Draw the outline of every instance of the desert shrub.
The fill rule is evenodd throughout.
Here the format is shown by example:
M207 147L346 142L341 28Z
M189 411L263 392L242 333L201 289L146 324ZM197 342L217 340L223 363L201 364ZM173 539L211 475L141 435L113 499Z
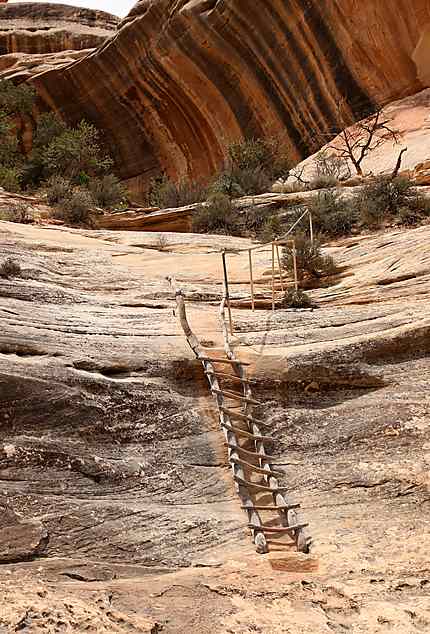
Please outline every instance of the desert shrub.
M81 225L92 226L94 221L93 217L93 213L94 202L89 191L80 188L72 191L69 196L61 200L55 209L54 216L59 219L69 224L76 225Z
M241 171L256 170L264 171L268 179L272 181L287 175L291 165L288 152L286 145L274 138L268 139L256 138L252 138L232 144L229 148L229 157L231 165L233 171L237 170Z
M178 182L174 182L166 177L152 181L148 197L148 201L151 206L155 206L161 208L172 208L184 206L205 201L207 197L207 188L204 184L194 181L183 180Z
M73 189L71 184L69 180L57 175L53 175L47 182L46 187L47 202L51 205L58 203L65 199L70 198Z
M27 114L31 113L36 94L34 88L28 84L24 83L16 85L10 80L2 80L0 83L0 110L8 114Z
M21 202L12 202L7 209L3 209L0 213L0 219L12 222L26 224L31 224L34 220L33 213L25 203Z
M300 289L290 288L284 295L281 306L284 308L310 308L314 306L313 301L307 293Z
M21 171L16 167L8 167L0 165L0 187L2 187L6 190L10 192L19 192L21 189Z
M37 120L36 128L33 139L33 151L39 151L49 145L52 141L66 132L67 128L66 124L54 113L42 113Z
M273 180L267 170L261 167L253 169L249 168L245 169L237 169L233 171L232 176L235 184L238 191L242 191L244 195L257 195L269 191L273 183Z
M19 146L17 137L10 119L6 113L0 110L0 165L4 167L14 167L20 162Z
M216 177L210 186L209 193L212 194L222 194L226 195L230 198L238 198L244 196L245 192L235 178L233 172L223 171Z
M307 186L307 190L314 190L337 187L338 181L335 177L330 175L323 174L318 176L311 180Z
M412 181L403 177L380 176L364 186L358 200L361 219L363 224L371 226L378 225L382 223L384 219L391 215L395 215L401 208L409 208L415 204L416 196L416 190Z
M162 232L158 237L156 243L156 248L161 251L165 251L169 244L168 238Z
M265 220L258 235L259 240L264 243L270 242L281 236L284 230L283 225L278 215L271 215L265 219Z
M332 257L323 254L321 250L321 242L316 238L313 242L303 233L299 233L294 236L296 252L297 274L299 280L303 280L307 276L313 278L318 278L336 273L337 269L336 265ZM294 274L294 267L293 246L287 245L283 250L282 262L284 267L290 274Z
M210 200L207 205L201 207L195 211L193 218L193 231L197 233L212 233L219 234L234 235L238 233L238 223L235 210L229 197L222 194L216 194Z
M15 260L11 258L6 258L0 266L0 277L5 279L9 279L15 277L20 277L22 273L21 265Z
M104 153L100 140L100 132L95 126L83 120L74 128L66 128L64 132L54 138L44 149L42 153L42 161L45 175L61 174L66 178L76 183L82 184L83 177L87 178L91 175L99 175L107 172L113 165L112 159Z
M343 199L337 191L333 190L321 191L313 198L309 201L308 206L309 210L312 214L313 225L316 232L325 234L329 236L336 236L348 234L358 219L359 215L356 204L352 201Z
M112 174L107 174L97 178L91 178L88 184L88 187L94 200L99 206L104 208L117 206L126 199L126 193L118 178Z

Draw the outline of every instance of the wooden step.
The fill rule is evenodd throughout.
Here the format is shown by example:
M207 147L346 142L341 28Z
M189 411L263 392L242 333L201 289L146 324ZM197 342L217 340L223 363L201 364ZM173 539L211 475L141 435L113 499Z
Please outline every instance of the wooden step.
M247 415L239 412L235 412L223 406L219 406L219 410L227 414L231 414L231 416L243 421L250 423L254 423L266 427L270 426L270 424L265 422L258 419L253 418L251 415ZM275 442L275 438L269 438L270 441Z
M260 473L264 475L285 475L285 472L283 470L271 469L269 470L259 466L255 465L243 460L237 459L230 457L229 460L236 464L242 465L255 472Z
M251 451L247 449L240 446L233 445L232 443L226 443L227 446L231 449L236 450L242 453L251 457L255 457L267 462L269 462L272 464L276 465L276 463L271 456L264 454L263 455L254 451Z
M250 432L241 429L236 427L234 427L225 422L221 422L221 426L226 429L236 434L250 439L256 441L265 441L272 439L269 437L259 435L255 435Z
M277 505L253 505L252 507L242 506L241 508L245 510L251 510L270 511L274 511L285 510L285 511L297 509L301 507L300 503L293 503L295 504Z
M238 483L248 487L253 488L257 490L267 491L273 494L286 492L290 489L287 487L282 487L272 488L266 485L259 484L248 481L234 474L234 478Z
M211 388L212 393L223 395L224 397L236 400L254 405L258 406L263 404L251 398L240 395L229 391L216 389L217 388Z
M203 372L207 375L209 375L230 379L234 381L238 381L245 384L251 384L256 382L245 378L239 377L239 376L222 372L218 371L206 370Z
M258 526L252 523L248 523L248 527L253 529L258 528L258 530L269 533L288 533L292 531L299 530L309 526L309 524L305 523L292 525L288 527L274 527Z
M218 358L202 356L199 356L198 359L203 362L217 363L235 365L237 365L248 366L252 364L245 362L239 360L235 360L226 358Z

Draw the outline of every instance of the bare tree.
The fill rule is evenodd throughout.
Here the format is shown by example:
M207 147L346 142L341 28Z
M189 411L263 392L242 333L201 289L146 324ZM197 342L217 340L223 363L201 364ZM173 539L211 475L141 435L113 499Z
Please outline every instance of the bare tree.
M338 107L339 112L340 130L333 130L330 135L337 134L336 138L326 146L334 151L339 158L351 162L355 169L357 174L363 176L362 164L363 160L373 151L390 141L394 143L399 143L400 139L400 132L394 128L392 119L384 113L383 108L379 108L374 112L351 126L346 123L345 118L341 115L344 110L342 102Z

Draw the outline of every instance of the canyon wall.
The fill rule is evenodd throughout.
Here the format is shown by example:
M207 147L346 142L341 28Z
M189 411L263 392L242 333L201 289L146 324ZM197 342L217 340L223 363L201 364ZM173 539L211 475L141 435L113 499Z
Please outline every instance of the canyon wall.
M116 29L120 19L105 12L64 5L25 2L17 4L11 4L0 7L0 55L7 55L13 53L40 54L46 54L69 50L80 50L97 47L103 43Z
M44 108L53 108L72 123L86 116L106 131L121 176L137 196L143 193L151 177L165 171L172 177L206 177L219 167L231 141L246 136L285 135L294 159L299 159L318 149L314 131L328 130L336 125L337 105L343 97L348 101L350 122L366 114L373 105L416 93L426 85L430 13L430 0L304 0L140 0L113 36L93 53L69 65L37 75L34 80Z

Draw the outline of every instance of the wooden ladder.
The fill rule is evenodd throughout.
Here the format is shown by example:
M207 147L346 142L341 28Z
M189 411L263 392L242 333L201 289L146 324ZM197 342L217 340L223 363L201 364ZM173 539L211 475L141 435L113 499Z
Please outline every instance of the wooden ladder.
M225 344L225 356L221 357L207 355L190 327L187 319L184 298L180 289L175 292L179 320L189 344L195 355L201 362L219 413L220 424L225 437L229 460L236 488L241 500L243 510L247 513L248 524L258 553L269 552L271 543L276 544L276 536L287 535L299 551L308 553L311 545L311 540L306 531L307 524L302 522L299 515L300 504L292 502L286 494L287 488L279 484L278 477L284 473L272 460L267 451L267 445L276 442L273 438L261 432L260 427L267 427L266 423L253 417L253 407L261 404L253 398L250 381L246 376L245 363L236 358L230 346L225 318L225 299L221 304L220 314Z

